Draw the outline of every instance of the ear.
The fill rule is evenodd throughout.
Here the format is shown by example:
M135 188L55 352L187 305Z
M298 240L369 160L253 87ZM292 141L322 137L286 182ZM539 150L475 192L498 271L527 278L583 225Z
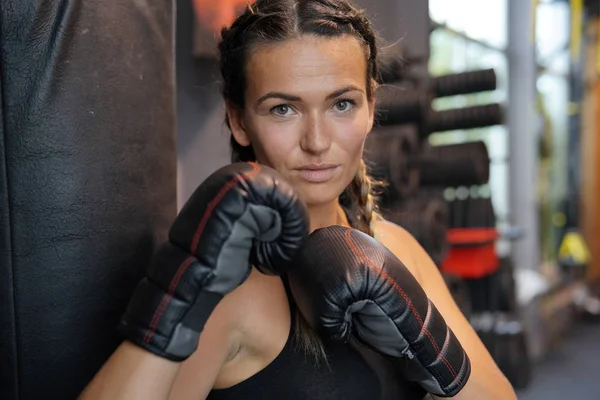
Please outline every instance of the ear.
M242 146L248 146L251 144L249 136L246 130L245 125L243 119L243 112L240 108L233 105L229 102L226 102L226 109L227 117L232 134L237 142Z

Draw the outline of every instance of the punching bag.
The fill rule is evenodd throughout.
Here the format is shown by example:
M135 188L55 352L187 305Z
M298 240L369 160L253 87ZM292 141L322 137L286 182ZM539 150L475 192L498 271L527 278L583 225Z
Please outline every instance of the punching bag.
M116 330L117 323L157 244L164 239L176 212L176 168L173 3L169 1L133 0L87 1L75 0L1 0L0 9L0 399L75 399L122 340Z

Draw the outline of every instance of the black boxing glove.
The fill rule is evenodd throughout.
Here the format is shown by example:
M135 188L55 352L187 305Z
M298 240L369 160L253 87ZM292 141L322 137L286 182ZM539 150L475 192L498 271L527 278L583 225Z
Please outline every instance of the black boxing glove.
M290 288L300 310L311 326L319 332L335 340L346 341L353 339L385 356L409 380L417 382L429 393L442 397L453 397L464 387L470 375L470 360L460 343L417 281L397 257L375 239L359 231L339 226L333 226L314 231L306 240L303 247L297 254L288 275Z
M169 241L160 247L154 256L146 276L136 288L118 328L125 338L155 354L174 361L183 361L196 350L200 335L209 316L220 300L246 280L253 265L263 273L272 274L284 273L308 232L308 215L305 207L292 188L272 169L252 163L235 163L218 170L203 182L186 203L175 220L169 232Z

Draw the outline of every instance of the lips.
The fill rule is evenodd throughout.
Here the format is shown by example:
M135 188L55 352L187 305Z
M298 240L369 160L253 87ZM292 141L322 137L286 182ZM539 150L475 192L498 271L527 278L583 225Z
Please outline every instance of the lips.
M329 164L324 163L320 164L308 164L296 169L302 178L310 182L315 183L320 183L325 182L331 179L339 169L339 165L335 164Z

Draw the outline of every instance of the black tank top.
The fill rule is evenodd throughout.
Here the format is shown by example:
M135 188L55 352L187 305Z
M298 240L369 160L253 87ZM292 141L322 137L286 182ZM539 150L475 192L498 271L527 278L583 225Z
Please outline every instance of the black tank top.
M296 307L286 286L292 316L292 323L289 336L283 350L268 366L251 377L229 388L212 390L207 398L209 400L240 400L245 399L278 400L422 400L426 394L421 387L406 381L396 374L386 360L378 354L357 344L344 344L324 339L323 343L327 356L327 363L322 362L317 365L298 348L294 333L296 328L295 317Z
M283 280L289 302L292 322L288 339L282 351L268 366L251 377L229 388L212 390L206 400L355 400L423 400L427 394L420 386L405 380L395 372L385 358L373 351L355 343L346 344L322 339L327 356L327 363L322 362L317 365L297 346L294 333L296 328L295 317L297 310L285 278ZM340 203L351 225L356 227L358 223L356 206L348 195L342 195Z

